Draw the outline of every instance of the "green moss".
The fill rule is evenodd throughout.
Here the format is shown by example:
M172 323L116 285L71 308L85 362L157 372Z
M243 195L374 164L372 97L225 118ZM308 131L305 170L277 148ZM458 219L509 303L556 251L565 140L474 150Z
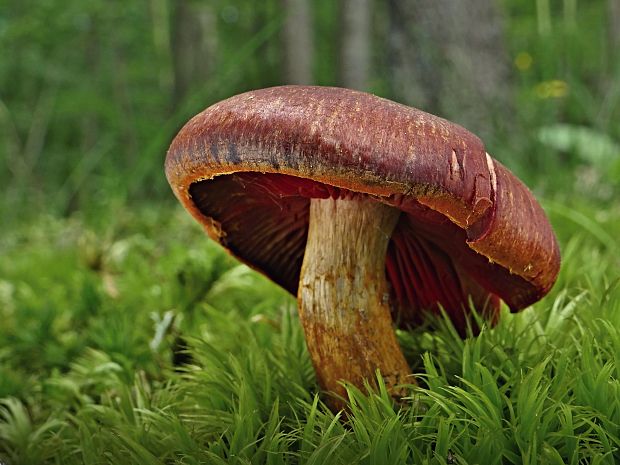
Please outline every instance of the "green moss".
M444 318L411 333L399 332L401 343L418 376L419 386L411 388L411 396L395 409L385 391L370 394L350 389L351 413L347 418L334 416L320 401L296 312L294 298L225 254L180 209L155 211L150 209L106 217L104 229L78 220L40 219L27 227L11 229L4 237L0 267L0 397L0 460L10 463L480 463L577 463L581 460L618 461L620 435L620 267L615 249L620 228L620 212L613 209L594 210L586 202L569 215L549 200L551 219L558 231L564 259L561 275L550 295L522 313L511 316L505 308L499 325L463 341Z

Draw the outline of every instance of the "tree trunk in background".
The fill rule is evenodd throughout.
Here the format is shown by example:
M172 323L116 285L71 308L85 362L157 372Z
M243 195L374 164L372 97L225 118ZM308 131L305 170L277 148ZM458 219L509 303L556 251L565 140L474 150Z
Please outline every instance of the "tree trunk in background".
M620 0L608 0L608 7L609 21L608 25L609 29L609 41L610 53L612 60L618 60L620 57Z
M367 90L370 76L371 46L371 4L370 0L341 0L341 26L339 75L341 85L350 88L361 90Z
M88 26L84 43L84 62L85 68L88 74L92 79L96 79L100 74L100 62L101 56L100 31L97 17L94 15L89 15ZM88 153L100 138L99 118L96 111L90 111L81 118L81 153Z
M495 0L470 0L466 2L454 0L389 0L387 43L388 69L387 74L395 99L455 121L484 136L495 123L506 123L505 118L510 117L509 75L510 71L509 60L503 45L503 27L501 15Z
M152 35L154 48L157 56L157 68L161 92L168 94L172 92L174 84L172 53L171 47L172 45L171 35L170 6L168 0L149 0L152 25Z
M283 27L284 75L285 82L288 84L313 84L312 67L314 49L313 44L313 31L311 9L309 4L309 0L283 0L283 6L285 10L285 21Z
M216 46L216 18L208 2L193 2L189 0L177 0L174 4L172 45L174 65L174 87L173 104L175 108L191 93L192 89L202 85L206 82L213 64Z

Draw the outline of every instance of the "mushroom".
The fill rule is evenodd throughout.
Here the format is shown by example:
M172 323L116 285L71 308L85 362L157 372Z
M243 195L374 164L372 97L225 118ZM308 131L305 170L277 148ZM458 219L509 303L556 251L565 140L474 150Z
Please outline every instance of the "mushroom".
M402 384L414 381L393 330L393 320L402 328L418 323L425 311L444 310L463 334L471 304L495 320L501 299L515 312L544 297L555 281L560 262L558 245L545 214L528 189L510 172L487 154L481 141L462 127L432 115L362 92L339 88L304 86L283 86L247 92L217 103L191 119L173 140L166 158L166 176L178 200L204 226L208 235L245 263L298 297L300 319L320 386L333 395L331 407L342 408L343 380L362 388L366 379L372 386L378 369L394 398L403 395Z

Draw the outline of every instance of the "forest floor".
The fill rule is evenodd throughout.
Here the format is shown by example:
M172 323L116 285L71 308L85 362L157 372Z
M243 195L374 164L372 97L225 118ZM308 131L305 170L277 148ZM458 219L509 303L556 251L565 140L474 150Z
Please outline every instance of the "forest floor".
M603 208L552 197L542 201L559 236L563 258L561 276L549 296L516 316L504 309L499 324L463 341L442 317L413 332L399 332L399 339L419 381L399 408L393 406L385 392L366 394L350 389L351 413L347 418L333 415L321 402L292 297L222 252L180 208L120 210L93 221L76 216L65 220L46 216L2 232L0 247L0 464L76 463L153 464L241 463L245 464L406 463L563 464L620 462L620 241L620 205Z

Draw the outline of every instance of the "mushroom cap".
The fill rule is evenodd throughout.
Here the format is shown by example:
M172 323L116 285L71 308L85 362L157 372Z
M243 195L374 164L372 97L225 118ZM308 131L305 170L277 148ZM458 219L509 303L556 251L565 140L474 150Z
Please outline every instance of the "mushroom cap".
M207 233L238 258L296 295L307 233L310 198L364 198L397 207L402 213L392 237L386 259L386 275L391 285L393 306L402 325L417 321L423 311L444 308L461 330L470 302L497 311L499 297L515 312L540 299L550 290L559 272L560 256L557 241L545 214L529 190L510 171L486 153L483 143L467 130L442 118L366 93L341 88L306 86L283 86L247 92L214 104L190 120L180 131L169 148L165 165L167 179L180 202L205 228Z

